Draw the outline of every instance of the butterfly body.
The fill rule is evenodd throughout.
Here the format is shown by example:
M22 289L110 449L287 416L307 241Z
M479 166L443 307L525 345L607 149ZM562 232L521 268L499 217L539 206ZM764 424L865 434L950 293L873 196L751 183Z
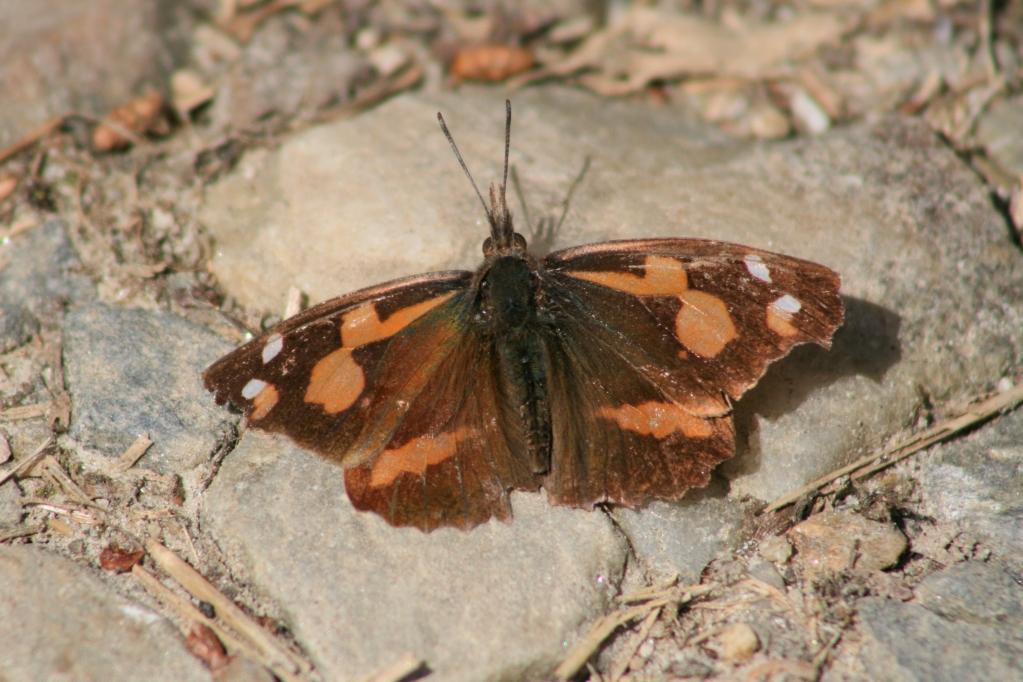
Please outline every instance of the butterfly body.
M394 525L432 529L443 526L469 528L492 518L510 517L509 491L545 488L552 503L586 508L603 501L637 507L653 499L677 499L689 489L706 485L714 467L735 452L730 404L758 380L769 364L800 343L828 344L843 315L837 274L822 265L745 246L715 241L671 238L606 242L564 250L537 259L513 228L501 186L484 206L491 230L478 271L430 273L365 289L321 304L285 322L218 361L205 372L205 382L220 402L230 402L246 412L250 425L286 436L345 467L345 487L355 508L374 511Z
M537 262L526 252L499 256L491 263L485 262L478 275L479 307L485 313L477 318L486 328L482 333L491 346L498 375L497 385L502 401L507 434L515 434L516 449L524 453L534 474L544 474L549 470L551 433L547 380L549 356L545 340L551 320L542 308L539 298L540 282Z

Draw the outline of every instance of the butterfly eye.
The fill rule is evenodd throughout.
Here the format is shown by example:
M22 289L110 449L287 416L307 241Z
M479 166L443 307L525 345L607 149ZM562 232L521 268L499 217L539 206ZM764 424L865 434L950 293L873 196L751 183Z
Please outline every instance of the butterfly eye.
M487 237L484 242L482 248L483 254L486 256L490 256L494 251L493 245L493 241L491 237Z
M516 232L513 236L513 243L516 250L526 250L527 244L525 238L520 234Z

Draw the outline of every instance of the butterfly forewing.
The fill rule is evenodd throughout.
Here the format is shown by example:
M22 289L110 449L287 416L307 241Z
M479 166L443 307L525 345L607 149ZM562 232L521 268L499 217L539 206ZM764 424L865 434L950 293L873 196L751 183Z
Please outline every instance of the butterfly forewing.
M355 508L375 511L393 525L429 530L442 526L472 527L493 517L510 517L509 490L538 488L542 480L530 471L527 460L514 451L506 434L518 416L501 403L494 360L494 344L472 323L476 291L471 288L471 273L441 273L393 282L324 303L289 320L214 364L205 374L206 383L220 402L229 401L244 410L251 426L288 435L302 445L346 466L346 490Z
M204 374L205 384L220 403L229 402L245 412L250 425L272 432L280 432L329 459L345 464L372 456L364 447L387 426L380 423L395 413L397 398L382 391L378 376L386 375L391 384L414 380L459 345L472 275L467 272L444 272L413 277L358 291L313 307L217 361ZM397 340L403 348L399 355L390 350Z
M545 483L552 500L575 505L607 501L635 505L652 498L676 499L688 488L706 485L711 469L734 452L729 400L739 398L763 373L768 365L798 343L815 342L827 346L842 317L838 275L821 265L744 246L703 240L658 239L602 243L553 253L544 260L544 295L550 320L552 422L555 435L550 476Z
M680 383L694 396L723 391L734 400L760 378L769 363L787 353L795 344L813 342L829 347L831 336L843 318L838 275L821 264L726 242L690 239L651 239L609 242L551 253L544 262L551 285L547 290L562 291L576 303L564 312L590 320L590 324L633 339L634 351L655 356L659 369L670 370L672 384Z

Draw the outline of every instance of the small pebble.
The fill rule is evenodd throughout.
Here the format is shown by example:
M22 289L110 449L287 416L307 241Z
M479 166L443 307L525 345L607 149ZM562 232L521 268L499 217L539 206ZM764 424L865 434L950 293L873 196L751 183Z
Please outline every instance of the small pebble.
M734 662L741 662L749 659L760 647L759 639L752 627L745 623L735 623L728 626L719 634L718 639L721 656L726 660Z
M784 563L790 558L793 552L793 548L788 539L782 536L770 536L760 541L758 548L758 554L765 560L775 563Z

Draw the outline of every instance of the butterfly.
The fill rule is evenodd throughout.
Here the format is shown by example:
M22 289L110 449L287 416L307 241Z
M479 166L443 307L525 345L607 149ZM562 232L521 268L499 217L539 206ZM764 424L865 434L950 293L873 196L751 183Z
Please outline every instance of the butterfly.
M483 198L441 114L440 127L483 206L490 230L478 270L427 273L372 286L322 303L288 319L217 361L204 372L205 384L220 404L228 402L245 412L249 426L280 434L344 467L345 489L354 508L376 512L394 526L471 528L495 517L506 521L511 515L509 491L545 488L551 504L588 508L605 502L637 508L653 499L672 500L708 483L713 469L735 453L732 403L757 382L770 363L807 341L827 347L843 318L839 276L823 265L742 245L702 239L662 238L603 242L534 256L515 229L506 201L512 106L506 101L504 180Z

